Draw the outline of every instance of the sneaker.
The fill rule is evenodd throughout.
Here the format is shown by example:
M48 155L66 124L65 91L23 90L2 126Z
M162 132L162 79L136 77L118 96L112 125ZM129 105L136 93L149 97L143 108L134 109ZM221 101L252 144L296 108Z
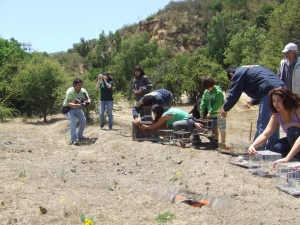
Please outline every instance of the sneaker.
M198 146L202 145L202 142L200 141L194 141L190 143L186 146L191 147Z
M88 139L86 137L82 136L83 137L78 137L78 141L81 142L86 141Z
M112 127L109 127L109 130L112 130Z
M79 143L75 141L74 142L72 141L71 140L70 145L80 146L79 145Z
M100 125L100 130L103 130L104 128L105 127L101 127Z

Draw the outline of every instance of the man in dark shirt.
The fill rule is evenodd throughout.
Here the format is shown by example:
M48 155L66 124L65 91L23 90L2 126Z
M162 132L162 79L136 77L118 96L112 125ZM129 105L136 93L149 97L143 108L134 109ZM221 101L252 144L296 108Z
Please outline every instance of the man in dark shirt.
M140 119L138 117L140 111L142 107L145 107L151 109L152 105L157 104L158 104L166 108L166 109L171 107L173 100L173 96L171 92L165 89L158 89L154 91L148 94L147 94L143 97L134 105L132 109L132 113L134 120L134 124L138 125L140 123Z
M145 94L150 93L152 89L152 85L148 77L140 66L136 66L134 69L135 76L134 83L134 88L133 90L135 97L137 103ZM140 111L140 116L141 120L148 121L152 121L152 115L151 110L150 108L142 107Z
M231 82L231 86L229 90L228 95L224 104L222 111L222 117L226 117L228 111L230 111L237 102L244 91L251 98L251 101L247 101L248 105L255 105L259 104L259 113L257 121L257 130L255 135L254 140L263 132L267 125L271 116L271 112L268 106L269 102L269 92L273 89L280 86L285 86L284 82L274 73L268 69L262 66L256 65L249 66L244 66L240 67L234 66L230 66L227 71L228 78ZM270 149L274 142L279 139L279 129L269 140L266 145L262 146L262 149Z

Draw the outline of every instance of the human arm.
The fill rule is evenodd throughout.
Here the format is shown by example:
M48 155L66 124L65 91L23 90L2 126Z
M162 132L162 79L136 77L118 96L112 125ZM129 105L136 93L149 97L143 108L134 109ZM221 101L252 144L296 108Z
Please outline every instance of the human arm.
M96 88L100 88L100 83L103 76L104 75L100 74L98 76L98 80L96 84Z
M223 111L226 112L230 111L237 102L239 99L244 89L244 87L246 72L243 70L245 69L237 69L237 70L233 77L231 82L232 82L230 89L229 89L227 97L223 107Z
M133 118L134 120L134 124L137 125L140 123L139 115L140 109L141 108L143 104L142 100L144 99L142 98L133 106L132 111Z
M113 82L111 81L108 82L107 80L108 80L107 76L103 76L102 80L103 78L103 81L108 89L112 88Z
M247 151L250 156L252 156L256 154L257 153L256 148L261 146L265 143L266 143L269 138L276 132L279 126L276 115L272 115L267 126L263 132L263 133L259 135L256 139L250 146Z
M278 163L282 163L289 162L300 150L300 137L298 137L294 144L292 148L286 157L283 158L275 161L272 164L272 168L274 168Z
M72 108L80 108L81 109L82 108L81 103L73 103L73 100L71 99L67 99L68 106Z
M145 124L140 125L140 129L155 129L162 125L164 123L168 120L170 120L174 118L174 115L168 114L163 114L158 120L158 121L153 124L149 125L145 125Z

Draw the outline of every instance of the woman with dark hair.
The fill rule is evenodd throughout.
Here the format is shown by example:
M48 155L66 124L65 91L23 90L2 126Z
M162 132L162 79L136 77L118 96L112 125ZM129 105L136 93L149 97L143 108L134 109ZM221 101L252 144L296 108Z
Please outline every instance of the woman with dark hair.
M138 65L133 69L135 76L134 83L134 87L133 92L135 96L136 102L138 102L145 94L150 93L152 89L152 85L149 79L145 74L142 67ZM151 111L151 109L149 108L142 107L142 108L140 111L140 116L141 120L146 121L152 120Z
M251 145L248 150L249 155L253 155L257 153L255 148L259 147L266 142L277 129L281 126L284 132L287 134L285 138L282 138L276 141L270 150L279 153L281 153L283 158L276 161L272 163L272 167L274 167L279 163L288 162L294 157L300 161L300 120L300 97L296 94L292 93L291 90L285 87L279 87L272 90L269 94L270 96L269 107L272 113L270 120L266 128L263 132Z
M200 123L196 123L193 118L193 117L189 116L189 114L183 110L174 108L165 109L163 106L156 104L152 106L152 111L155 117L155 121L153 124L149 125L144 125L146 124L140 125L141 130L142 129L155 129L162 125L162 124L166 122L167 128L175 130L184 130L192 132L196 126L196 129L202 129L202 125Z
M98 77L98 81L96 85L96 88L100 88L100 105L99 103L100 108L99 112L100 120L100 129L103 129L105 121L105 120L104 116L106 107L107 107L108 120L109 130L112 130L113 122L113 117L112 113L113 105L113 100L112 91L113 81L108 72L104 72L103 74L99 74Z

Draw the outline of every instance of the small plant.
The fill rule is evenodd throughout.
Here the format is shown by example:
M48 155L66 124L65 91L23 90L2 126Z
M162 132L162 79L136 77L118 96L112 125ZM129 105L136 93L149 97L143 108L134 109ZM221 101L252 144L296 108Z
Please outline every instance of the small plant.
M188 151L190 155L191 158L195 157L195 151L194 151L190 149L188 149Z
M116 187L118 184L118 183L114 178L113 183L115 189Z
M210 185L210 184L211 183L207 182L205 184L206 186L207 194L208 196L208 192Z
M174 182L179 180L181 172L179 171L178 171L174 173L174 176L169 180L172 181Z
M66 183L65 174L64 169L61 169L60 177L63 182Z
M223 176L224 178L228 176L226 172L225 173L225 169L224 172Z
M72 165L73 168L71 170L72 173L76 173L76 167L78 166L74 166Z
M154 219L159 223L173 222L171 221L176 218L174 214L170 212L167 211L167 212L162 213L164 214L160 214Z
M26 176L26 172L25 169L22 169L19 173L18 177L21 178Z
M93 217L86 217L83 213L80 215L80 219L84 224L85 225L94 225L95 223Z

